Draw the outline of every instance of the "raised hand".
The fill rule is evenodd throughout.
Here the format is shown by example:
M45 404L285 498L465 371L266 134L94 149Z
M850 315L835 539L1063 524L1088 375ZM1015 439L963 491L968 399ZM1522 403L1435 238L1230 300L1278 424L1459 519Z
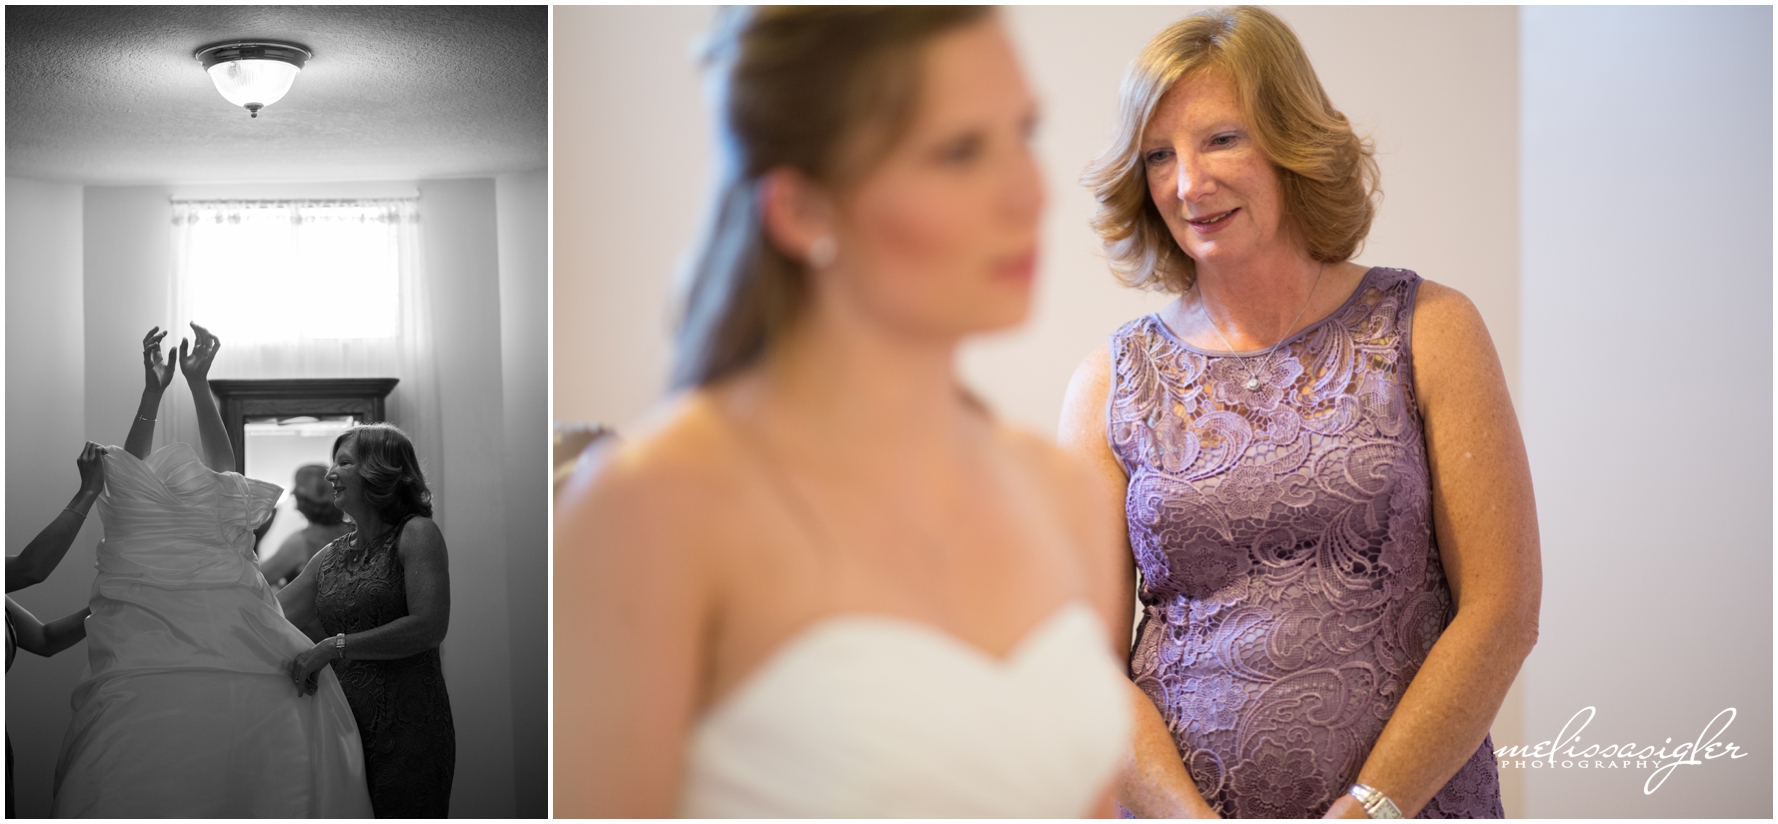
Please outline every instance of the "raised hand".
M104 447L92 442L87 442L77 461L77 468L81 477L81 490L97 493L103 488L105 478L103 458L105 454Z
M146 390L154 392L162 392L171 383L175 370L174 366L179 357L177 350L171 353L171 359L163 363L161 349L161 342L168 332L160 331L157 326L152 328L143 341L143 363L145 372Z
M216 354L220 348L220 340L205 328L194 322L190 324L196 335L196 344L188 349L188 340L182 338L179 350L180 368L188 381L206 380L208 371Z

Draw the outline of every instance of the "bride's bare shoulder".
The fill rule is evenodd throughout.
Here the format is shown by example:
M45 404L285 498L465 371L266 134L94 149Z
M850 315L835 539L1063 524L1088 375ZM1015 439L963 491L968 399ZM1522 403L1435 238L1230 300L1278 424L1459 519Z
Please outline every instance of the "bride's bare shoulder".
M1079 459L1063 450L1052 439L1018 424L998 419L995 423L999 441L1032 478L1038 481L1046 497L1065 512L1072 512L1083 499L1092 500L1097 488L1095 477Z
M1108 494L1104 479L1078 457L1064 450L1053 441L1039 433L1014 424L997 422L1002 442L1028 477L1036 482L1036 493L1047 508L1058 516L1080 551L1082 560L1095 582L1108 581L1116 574L1117 546L1106 538L1112 534L1116 514L1107 509Z
M687 538L706 524L718 523L737 485L745 482L737 470L737 448L710 393L696 389L668 400L634 431L607 438L592 447L557 495L558 543L583 539L593 530L608 537L642 531L660 538Z

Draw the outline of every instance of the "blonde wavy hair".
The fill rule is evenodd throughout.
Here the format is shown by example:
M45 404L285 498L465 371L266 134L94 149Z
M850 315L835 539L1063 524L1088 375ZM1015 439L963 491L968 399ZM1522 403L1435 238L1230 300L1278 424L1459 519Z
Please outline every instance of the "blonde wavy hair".
M1178 82L1214 71L1230 80L1257 146L1272 163L1280 179L1285 227L1301 240L1314 260L1330 264L1350 259L1368 234L1381 192L1372 143L1354 133L1347 118L1332 105L1296 36L1282 20L1257 6L1201 11L1168 27L1151 40L1127 70L1120 89L1119 120L1111 143L1083 174L1082 183L1092 189L1100 204L1091 223L1102 239L1113 273L1128 286L1177 293L1188 291L1196 280L1195 262L1179 247L1150 196L1142 149L1145 130L1164 95Z

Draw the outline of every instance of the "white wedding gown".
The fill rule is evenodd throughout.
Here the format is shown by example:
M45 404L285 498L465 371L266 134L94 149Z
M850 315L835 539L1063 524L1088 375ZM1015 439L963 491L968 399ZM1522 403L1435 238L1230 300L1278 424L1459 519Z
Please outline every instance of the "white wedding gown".
M1090 814L1127 751L1129 727L1126 679L1107 647L1105 626L1090 606L1072 602L1036 628L1002 661L936 628L908 619L874 614L843 614L820 621L788 642L730 696L699 720L693 732L679 813L691 817L1076 817Z
M57 766L53 814L60 817L371 817L361 746L353 716L330 666L320 670L316 694L300 697L286 668L312 642L284 618L276 599L252 562L252 529L267 518L281 490L273 485L206 468L189 446L178 442L156 451L144 462L113 445L105 454L106 490L98 505L104 528L87 627L89 670L73 692L74 715Z

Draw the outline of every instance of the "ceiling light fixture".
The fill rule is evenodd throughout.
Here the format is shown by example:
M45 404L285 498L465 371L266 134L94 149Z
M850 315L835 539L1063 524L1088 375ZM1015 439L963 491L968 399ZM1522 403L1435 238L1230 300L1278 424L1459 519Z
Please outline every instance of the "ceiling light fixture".
M287 93L295 78L313 54L305 47L289 43L256 41L215 44L200 49L193 55L206 69L219 93L232 104L246 108L255 119L260 109L278 101Z

